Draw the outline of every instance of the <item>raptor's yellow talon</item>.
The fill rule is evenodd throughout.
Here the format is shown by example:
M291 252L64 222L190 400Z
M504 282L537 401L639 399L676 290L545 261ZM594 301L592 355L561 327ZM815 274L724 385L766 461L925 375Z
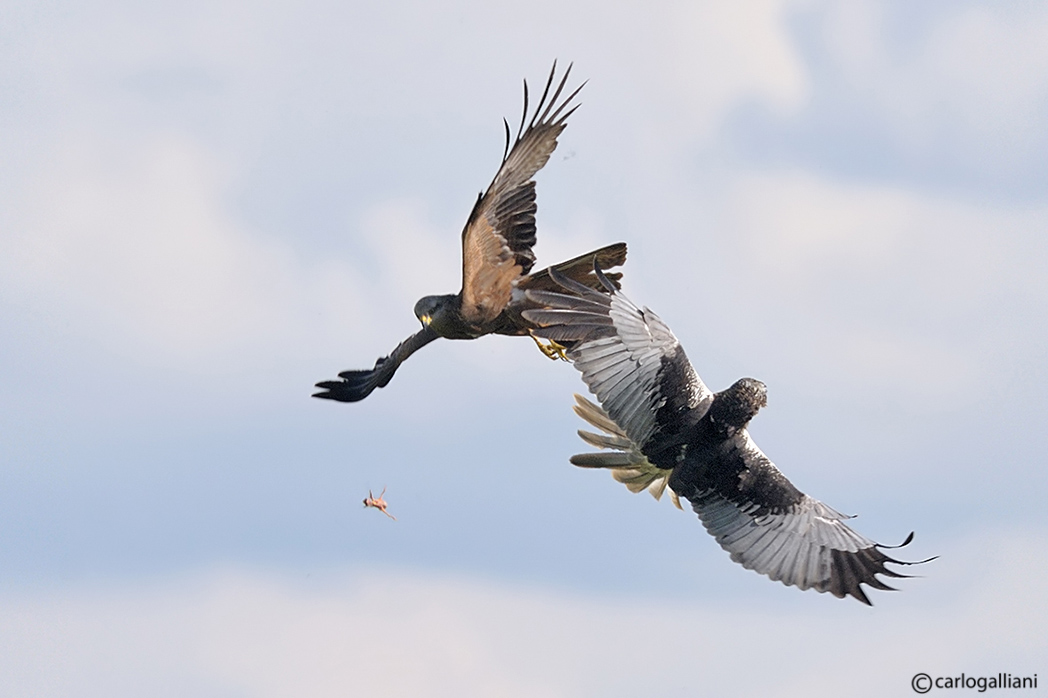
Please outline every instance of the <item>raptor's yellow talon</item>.
M570 361L566 355L566 347L553 340L548 340L549 344L543 344L541 340L533 332L529 330L529 335L535 342L541 352L548 358L552 360L560 359L566 361Z

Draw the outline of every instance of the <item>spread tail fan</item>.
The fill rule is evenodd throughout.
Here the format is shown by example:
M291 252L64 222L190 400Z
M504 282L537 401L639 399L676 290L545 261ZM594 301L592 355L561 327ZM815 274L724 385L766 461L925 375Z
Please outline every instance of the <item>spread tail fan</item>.
M577 454L571 457L570 462L578 467L610 469L615 480L626 486L631 492L636 493L646 490L658 501L667 489L674 504L678 509L682 508L676 493L667 485L672 470L660 468L652 464L626 435L607 415L602 408L580 395L575 394L576 404L574 408L576 414L593 426L605 432L601 435L579 429L578 434L587 443L600 449L611 449L618 452Z

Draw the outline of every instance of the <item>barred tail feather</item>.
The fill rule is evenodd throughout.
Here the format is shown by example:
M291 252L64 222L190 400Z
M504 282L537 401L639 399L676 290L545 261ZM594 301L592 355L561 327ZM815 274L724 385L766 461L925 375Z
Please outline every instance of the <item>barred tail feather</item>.
M577 403L574 409L579 416L593 426L605 432L600 434L579 430L578 434L585 442L598 448L611 449L616 452L578 454L571 457L570 462L579 467L609 469L616 481L623 483L633 494L646 490L658 501L668 488L675 507L682 508L678 496L668 485L671 470L660 468L650 463L641 451L609 417L602 408L577 393L575 397Z

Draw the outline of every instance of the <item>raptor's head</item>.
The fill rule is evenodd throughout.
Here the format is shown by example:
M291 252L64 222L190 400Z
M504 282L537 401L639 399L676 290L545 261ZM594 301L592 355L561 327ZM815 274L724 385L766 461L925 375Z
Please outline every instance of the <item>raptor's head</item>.
M760 409L767 405L767 390L764 382L751 378L742 378L725 390L717 393L709 413L712 420L716 423L730 427L734 430L744 428Z
M421 323L425 326L429 326L435 323L439 328L440 322L446 315L449 307L456 299L456 295L441 295L439 296L426 296L422 298L415 304L414 313Z

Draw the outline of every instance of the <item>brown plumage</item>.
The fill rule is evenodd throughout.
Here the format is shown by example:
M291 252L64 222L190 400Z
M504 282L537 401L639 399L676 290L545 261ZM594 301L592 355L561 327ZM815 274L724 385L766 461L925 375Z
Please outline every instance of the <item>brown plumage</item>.
M524 83L524 107L518 132L511 145L510 127L506 121L506 145L500 168L486 191L479 196L462 231L462 288L458 293L423 297L413 309L423 328L402 342L388 356L379 358L372 370L353 370L340 373L340 380L323 381L315 385L322 389L314 397L346 402L360 401L375 389L387 385L396 370L411 354L439 337L451 339L473 339L487 334L526 335L535 327L522 318L521 312L531 306L524 296L525 289L554 290L546 269L529 276L536 257L532 249L536 241L535 214L537 210L534 175L547 163L570 116L577 107L570 105L582 86L561 99L571 68L567 69L554 89L555 63L538 104L528 121L528 86ZM559 273L593 289L603 289L593 272L594 257L602 270L624 264L627 245L618 243L586 254L555 266Z

